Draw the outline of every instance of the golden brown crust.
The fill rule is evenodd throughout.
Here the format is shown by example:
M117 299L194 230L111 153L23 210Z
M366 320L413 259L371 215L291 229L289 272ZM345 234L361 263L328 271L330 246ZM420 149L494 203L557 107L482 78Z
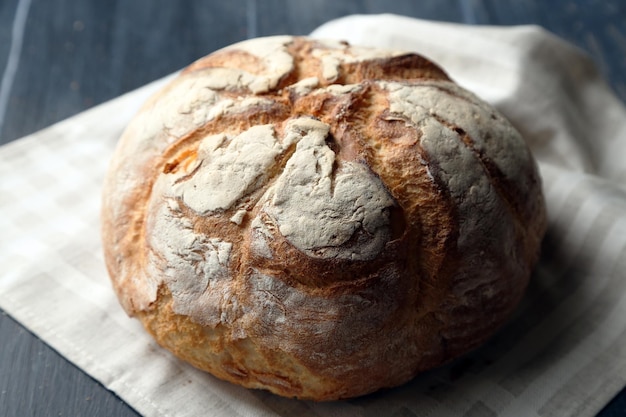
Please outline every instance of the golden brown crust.
M122 137L104 185L102 223L105 257L114 288L126 312L139 318L159 343L186 361L223 379L286 396L319 400L348 398L406 382L420 372L450 360L480 345L504 322L523 294L546 227L545 209L536 164L518 133L494 109L454 84L439 67L417 54L351 47L345 43L276 36L237 44L194 62L178 78L145 104Z

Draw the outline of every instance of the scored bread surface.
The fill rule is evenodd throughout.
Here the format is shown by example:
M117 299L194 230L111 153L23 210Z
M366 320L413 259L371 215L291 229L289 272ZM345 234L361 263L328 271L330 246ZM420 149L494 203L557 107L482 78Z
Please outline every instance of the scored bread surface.
M102 219L105 257L114 288L127 314L137 316L159 343L183 359L225 380L283 395L318 400L348 398L404 383L420 372L446 362L480 345L504 322L520 300L537 257L546 222L540 180L534 160L518 132L493 108L453 83L437 65L414 53L352 47L345 43L286 36L256 39L236 44L196 61L142 107L121 138L105 182Z

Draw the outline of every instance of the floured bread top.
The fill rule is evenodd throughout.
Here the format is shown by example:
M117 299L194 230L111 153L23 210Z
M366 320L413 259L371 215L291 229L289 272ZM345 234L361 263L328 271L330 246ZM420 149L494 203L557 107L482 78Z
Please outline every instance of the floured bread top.
M498 112L448 79L443 71L423 57L411 53L352 47L345 43L273 36L239 43L197 61L143 107L121 139L104 186L103 231L107 264L121 303L130 314L151 310L160 293L170 294L173 312L207 328L223 328L226 340L247 340L294 355L299 366L330 369L339 374L350 367L345 358L356 356L361 366L376 367L389 342L373 348L373 340L393 330L401 340L419 340L426 319L435 328L436 339L405 347L409 354L439 357L442 344L452 353L455 340L469 345L493 328L518 300L526 284L546 224L537 168L522 138ZM471 321L474 313L477 323L472 330L454 317Z

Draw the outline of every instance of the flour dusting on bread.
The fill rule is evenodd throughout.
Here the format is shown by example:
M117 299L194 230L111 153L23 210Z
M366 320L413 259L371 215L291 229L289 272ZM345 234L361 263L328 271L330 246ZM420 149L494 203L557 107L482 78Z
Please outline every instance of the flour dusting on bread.
M521 136L505 118L485 102L455 84L438 65L415 53L356 47L341 41L282 36L256 39L233 45L197 60L143 106L121 138L104 185L102 218L103 248L114 289L127 314L138 317L158 342L182 359L218 377L251 388L262 388L283 396L320 400L349 398L405 383L421 372L447 362L481 345L505 322L522 297L537 257L547 221L538 168Z

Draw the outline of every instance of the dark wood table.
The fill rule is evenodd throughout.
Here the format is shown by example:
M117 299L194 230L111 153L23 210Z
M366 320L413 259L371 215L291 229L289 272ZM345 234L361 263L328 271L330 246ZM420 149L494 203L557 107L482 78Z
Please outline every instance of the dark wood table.
M0 0L0 144L12 141L168 74L213 50L246 38L277 34L306 34L327 20L349 14L390 12L427 19L478 24L510 25L531 23L540 25L579 46L590 54L618 96L626 102L626 2L619 0L542 1L538 0L393 0L346 1L334 0L230 0L226 1L188 0ZM118 398L54 351L5 313L0 312L0 416L137 416L136 412ZM626 389L599 414L603 417L626 416Z

